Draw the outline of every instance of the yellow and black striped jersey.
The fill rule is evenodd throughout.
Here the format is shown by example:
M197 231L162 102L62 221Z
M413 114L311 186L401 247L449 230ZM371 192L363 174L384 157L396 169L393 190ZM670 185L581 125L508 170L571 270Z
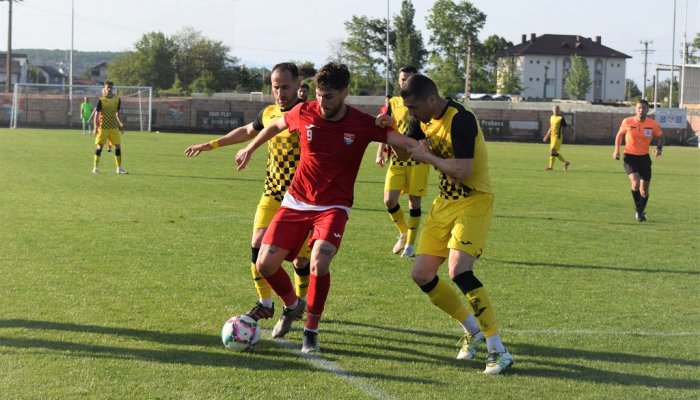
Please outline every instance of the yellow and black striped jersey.
M392 116L396 122L396 127L398 132L404 134L408 131L409 125L411 118L407 107L404 106L402 96L394 96L389 101L387 112L387 114ZM402 166L411 166L421 164L421 163L410 158L407 160L399 160L392 151L390 159L391 165Z
M284 130L272 138L268 142L268 154L266 172L266 177L264 185L264 195L272 197L281 202L284 195L290 185L300 158L301 151L298 132L291 132ZM260 112L258 116L252 125L255 130L259 132L265 127L276 121L285 114L287 110L283 110L277 105L273 104L268 106Z
M477 119L473 112L462 105L448 98L448 104L440 117L425 124L413 118L407 135L419 140L425 138L429 140L431 149L434 154L445 159L454 158L473 159L472 175L456 183L443 172L438 170L440 177L440 196L446 199L456 199L467 196L472 189L487 193L493 193L488 168L488 158L484 136Z
M96 111L100 113L99 124L99 129L119 129L119 125L117 120L116 113L120 111L121 103L120 98L116 96L104 96L100 98L96 107Z

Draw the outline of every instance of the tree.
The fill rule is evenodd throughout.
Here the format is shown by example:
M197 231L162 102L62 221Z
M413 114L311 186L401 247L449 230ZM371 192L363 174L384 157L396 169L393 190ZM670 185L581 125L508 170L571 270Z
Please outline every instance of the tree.
M499 54L504 50L513 46L512 42L509 41L504 38L497 35L491 35L481 43L477 43L475 47L475 55L472 69L473 73L472 86L474 92L495 93L498 88ZM513 84L512 79L509 83ZM512 94L517 92L508 92Z
M578 55L574 55L571 60L571 67L565 75L565 86L566 92L576 99L584 99L586 94L591 89L592 84L588 67L584 59Z
M134 60L139 78L139 84L144 85L152 86L157 89L166 89L172 87L175 77L174 58L177 52L176 46L173 40L167 37L161 32L152 32L143 35L141 39L135 44L135 55Z
M229 48L219 41L211 41L202 36L201 33L187 27L175 35L173 39L177 49L174 59L175 70L183 85L189 88L197 79L196 89L204 88L215 92L231 88L230 74L237 64L237 59L228 56ZM206 83L206 87L201 86Z
M700 52L700 32L696 34L695 39L690 43L688 45L688 54L687 56L689 64L693 64L700 63L700 54L696 54L696 52Z
M497 92L504 94L521 94L523 90L520 80L520 75L518 71L517 64L514 57L503 57L499 59Z
M351 21L345 21L345 28L349 35L343 46L347 52L346 62L351 72L351 80L349 90L350 94L384 94L384 78L379 74L377 66L385 64L386 40L386 20L369 18L365 16L353 16ZM390 41L392 40L390 33Z
M436 79L436 73L449 81L442 84L446 87L455 87L455 82L461 80L463 89L466 75L466 62L469 49L469 43L476 44L478 41L477 37L486 20L486 15L475 7L469 1L463 0L456 4L451 0L436 0L426 20L426 26L431 32L429 43L435 46L430 58L433 68L428 72ZM444 93L451 96L461 90Z
M420 70L422 69L427 57L428 53L424 46L421 32L416 30L414 23L415 9L410 0L403 0L400 13L394 19L394 30L396 39L395 43L394 56L396 67L413 66ZM391 69L392 82L395 82L397 73L396 68Z
M629 79L626 79L626 90L625 97L627 101L635 101L640 99L642 94L641 90L639 88L635 82L631 79L627 78Z

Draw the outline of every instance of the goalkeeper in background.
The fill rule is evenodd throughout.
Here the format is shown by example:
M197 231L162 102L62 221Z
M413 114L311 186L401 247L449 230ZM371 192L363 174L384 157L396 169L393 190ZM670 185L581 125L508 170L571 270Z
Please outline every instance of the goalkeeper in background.
M93 112L94 114L94 107L92 103L88 99L88 97L84 97L83 101L80 105L80 109L82 124L82 130L83 134L89 134L92 130L92 125L91 121L94 117Z
M107 80L102 89L103 96L99 99L95 109L93 134L96 135L95 143L96 147L93 160L93 173L98 173L98 168L99 160L103 147L108 141L112 143L115 149L114 153L117 174L128 174L121 166L121 143L120 136L123 132L124 125L120 117L121 102L118 96L114 95L113 90L113 82Z

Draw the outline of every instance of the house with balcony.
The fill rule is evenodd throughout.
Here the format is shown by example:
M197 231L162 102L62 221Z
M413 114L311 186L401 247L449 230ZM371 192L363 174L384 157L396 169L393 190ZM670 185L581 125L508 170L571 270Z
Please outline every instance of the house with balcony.
M621 101L625 99L626 81L626 60L632 57L603 45L601 35L590 39L579 35L546 34L539 36L532 32L529 39L523 34L520 43L498 53L499 66L498 75L500 81L505 74L512 73L518 77L523 91L519 95L526 99L570 99L565 88L566 75L571 67L571 60L574 55L580 56L587 65L592 85L589 91L585 96L585 100L596 102L604 102ZM503 93L513 95L518 93Z

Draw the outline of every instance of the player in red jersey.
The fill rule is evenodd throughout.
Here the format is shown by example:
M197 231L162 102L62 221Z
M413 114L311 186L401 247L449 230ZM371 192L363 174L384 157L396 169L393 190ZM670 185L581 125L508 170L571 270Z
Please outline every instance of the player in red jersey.
M353 201L354 184L367 146L373 141L382 142L405 149L416 147L418 142L411 138L375 125L375 118L345 104L350 74L345 64L329 63L322 67L314 77L317 100L299 104L274 123L264 128L254 140L236 154L238 170L245 168L255 150L282 130L300 131L301 158L294 178L264 237L257 262L258 270L285 304L285 310L272 331L272 338L282 338L289 330L293 321L306 309L307 317L302 339L302 353L318 352L318 327L330 287L330 263L338 250ZM295 294L289 276L281 266L283 261L293 259L307 237L311 248L311 274L307 296L309 305Z

